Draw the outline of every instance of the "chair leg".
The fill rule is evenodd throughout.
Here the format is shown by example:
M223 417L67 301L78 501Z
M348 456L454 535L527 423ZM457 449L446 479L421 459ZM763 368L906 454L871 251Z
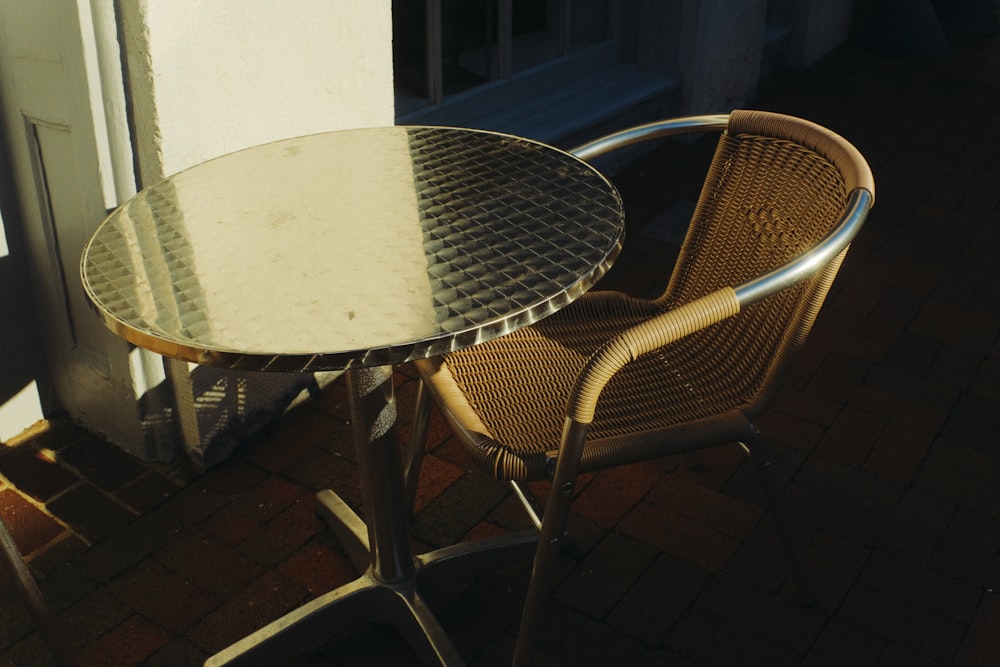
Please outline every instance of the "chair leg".
M552 482L551 490L545 505L541 529L521 619L513 663L514 667L525 667L534 663L534 658L549 596L553 586L555 574L567 530L570 507L574 492L587 425L567 420L560 447L560 452Z
M555 573L563 546L570 502L573 494L572 487L557 490L555 484L546 504L540 535L536 551L521 619L513 663L514 667L523 667L534 664L534 657L548 601L554 581Z
M802 604L810 606L816 603L819 597L816 587L806 567L804 552L790 525L784 506L782 489L775 475L775 462L770 445L755 427L751 425L751 433L746 445L760 477L769 503L776 529L798 589Z
M527 484L519 481L511 480L510 484L516 496L521 503L536 529L540 531L542 527L543 510L538 500Z
M412 515L425 450L431 410L431 402L429 393L423 381L419 380L413 421L410 434L409 457L404 470L404 485L407 514Z

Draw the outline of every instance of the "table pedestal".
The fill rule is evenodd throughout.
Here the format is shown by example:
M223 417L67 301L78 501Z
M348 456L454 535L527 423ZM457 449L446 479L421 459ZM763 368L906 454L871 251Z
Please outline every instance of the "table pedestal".
M408 509L401 466L391 366L348 371L348 383L357 454L366 511L365 522L331 490L320 491L318 510L332 528L348 555L363 574L356 580L312 600L208 659L205 666L234 665L256 665L278 662L317 648L343 631L365 622L386 623L395 626L427 665L458 665L465 664L431 611L426 601L509 565L528 560L533 556L538 534L534 529L455 545L417 556L411 552L408 530Z

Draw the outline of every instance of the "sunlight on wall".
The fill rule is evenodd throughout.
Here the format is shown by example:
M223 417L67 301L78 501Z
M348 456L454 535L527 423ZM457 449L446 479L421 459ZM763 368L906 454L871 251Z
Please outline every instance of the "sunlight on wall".
M133 348L128 355L135 398L140 399L149 391L159 385L166 380L165 371L160 357L141 348Z
M8 440L22 432L26 424L32 424L44 418L42 411L41 402L36 383L32 381L6 402L0 405L0 442Z
M4 258L10 255L9 250L6 241L6 237L2 215L0 215L0 259Z

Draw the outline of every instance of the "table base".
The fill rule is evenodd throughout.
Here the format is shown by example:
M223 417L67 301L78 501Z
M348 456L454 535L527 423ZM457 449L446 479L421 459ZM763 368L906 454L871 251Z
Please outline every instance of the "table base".
M381 367L348 372L348 384L367 523L330 489L319 492L317 510L333 530L349 558L363 574L354 581L314 599L209 658L206 667L286 663L291 658L320 647L343 632L368 622L394 625L427 665L461 665L465 663L427 605L480 577L516 563L531 561L539 534L533 529L454 545L420 555L413 555L409 545L407 511L396 430L391 368Z
M358 579L316 598L213 656L205 663L206 667L268 664L285 661L309 650L314 650L344 631L366 623L385 623L395 627L427 665L461 665L465 663L427 604L480 577L531 558L537 544L538 531L531 529L506 535L463 543L415 556L413 575L399 582L384 582L375 577L370 566ZM328 522L351 559L369 561L366 525L334 492L327 490L318 493L319 511Z

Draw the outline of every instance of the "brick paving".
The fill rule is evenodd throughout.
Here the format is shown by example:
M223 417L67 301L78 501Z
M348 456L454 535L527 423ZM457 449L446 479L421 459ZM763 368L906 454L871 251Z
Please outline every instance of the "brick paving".
M540 665L1000 665L1000 309L1000 272L993 270L1000 233L1000 42L997 37L951 36L952 54L941 60L892 59L850 44L805 72L777 72L763 85L754 106L808 117L848 136L870 160L877 178L877 206L851 252L790 383L760 424L777 445L789 505L821 594L816 606L799 605L752 467L736 446L710 450L695 463L679 456L586 476L574 508L575 549L564 557L549 612ZM202 474L182 464L145 466L63 420L54 419L0 450L0 512L28 561L80 665L191 665L299 604L357 575L315 510L314 491L332 486L354 507L360 502L343 386L337 383L254 438L227 462ZM526 526L507 488L473 472L444 425L436 420L411 532L418 550ZM660 147L617 176L628 207L632 241L607 282L640 293L660 284L672 253L644 225L690 196L703 173L706 143ZM508 664L528 570L524 565L483 578L442 607L439 618L471 665ZM405 665L417 662L392 630L375 627L339 639L304 660L307 665ZM0 663L25 666L54 664L8 577L0 588ZM415 384L404 367L398 374L398 398L404 435Z

